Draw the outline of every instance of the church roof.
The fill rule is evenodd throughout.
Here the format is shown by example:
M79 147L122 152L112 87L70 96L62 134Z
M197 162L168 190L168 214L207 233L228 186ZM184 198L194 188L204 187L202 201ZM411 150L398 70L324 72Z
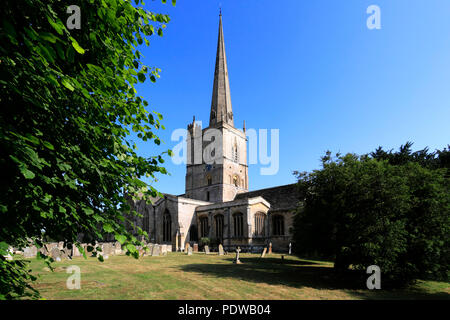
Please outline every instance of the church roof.
M214 78L211 107L210 121L208 125L212 126L221 122L226 123L234 127L229 81L227 63L226 59L225 48L222 24L222 16L220 13L219 26L219 31L217 49Z
M250 198L261 196L270 203L270 212L286 210L292 210L296 208L299 200L299 194L297 188L297 184L290 184L281 186L264 189L257 190L244 193L240 193L236 195L235 200Z

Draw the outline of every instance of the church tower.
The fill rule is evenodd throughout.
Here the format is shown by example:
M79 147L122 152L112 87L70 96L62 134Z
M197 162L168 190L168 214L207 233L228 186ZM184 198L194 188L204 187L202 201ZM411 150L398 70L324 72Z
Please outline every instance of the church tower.
M186 190L185 197L212 202L224 202L234 200L236 194L248 191L247 141L245 132L234 127L234 123L224 40L222 22L222 15L219 14L219 30L213 87L209 126L203 130L194 118L193 123L188 125L187 154Z

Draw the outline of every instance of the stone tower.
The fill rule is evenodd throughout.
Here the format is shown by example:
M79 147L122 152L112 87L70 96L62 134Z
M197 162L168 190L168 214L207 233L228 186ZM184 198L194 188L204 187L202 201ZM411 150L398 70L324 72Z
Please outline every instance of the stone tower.
M187 156L186 190L185 197L212 202L224 202L234 200L236 194L248 191L247 141L245 132L234 127L228 72L222 24L222 15L219 14L219 30L214 78L209 126L203 130L200 125L194 121L188 125Z

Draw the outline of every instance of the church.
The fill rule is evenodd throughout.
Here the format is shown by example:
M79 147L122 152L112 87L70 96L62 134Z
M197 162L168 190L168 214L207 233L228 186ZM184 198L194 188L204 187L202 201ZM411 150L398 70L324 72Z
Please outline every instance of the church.
M221 15L219 15L219 29L209 126L203 129L194 121L188 125L187 152L188 157L187 162L185 186L185 194L181 195L164 194L164 197L155 199L151 205L143 200L133 202L134 209L141 214L142 218L134 218L134 224L147 232L152 243L172 245L172 251L182 251L188 242L192 246L203 238L209 238L211 248L222 244L225 250L232 250L238 246L244 251L258 251L271 243L274 251L287 251L292 237L293 216L298 202L296 184L287 185L252 191L248 191L249 181L247 159L247 139L244 126L243 130L237 129L234 124ZM210 129L219 132L221 151L216 153L220 160L208 164L201 157L199 162L194 159L196 153L192 152L199 144L202 156L207 147L205 136Z

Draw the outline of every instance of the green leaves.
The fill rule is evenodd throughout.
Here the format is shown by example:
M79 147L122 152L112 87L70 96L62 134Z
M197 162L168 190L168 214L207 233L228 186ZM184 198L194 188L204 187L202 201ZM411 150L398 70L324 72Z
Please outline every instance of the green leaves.
M4 18L0 22L3 27L0 37L1 84L0 97L2 104L0 144L5 155L3 159L0 207L0 230L2 240L14 246L24 245L29 238L66 240L70 243L76 243L77 235L84 234L87 239L101 240L106 234L111 234L137 257L136 247L140 243L124 225L130 212L124 192L130 190L143 193L144 199L157 194L156 190L139 179L147 173L152 179L167 171L159 165L164 162L138 155L136 145L129 135L132 129L140 139L162 144L156 133L162 128L161 115L146 110L148 97L141 97L134 86L148 78L153 82L157 80L160 70L146 66L139 51L139 44L149 43L150 36L157 33L162 36L162 30L170 19L167 15L150 12L136 7L128 1L104 0L88 0L82 10L82 27L78 30L68 30L64 24L67 18L66 7L57 0L22 1L20 7L9 1L3 5ZM29 278L22 264L9 264L0 275L0 283L9 283L11 292L22 293ZM138 234L146 235L145 231L137 230Z
M85 50L80 46L76 40L72 38L72 45L75 50L80 54L84 54L85 52Z

